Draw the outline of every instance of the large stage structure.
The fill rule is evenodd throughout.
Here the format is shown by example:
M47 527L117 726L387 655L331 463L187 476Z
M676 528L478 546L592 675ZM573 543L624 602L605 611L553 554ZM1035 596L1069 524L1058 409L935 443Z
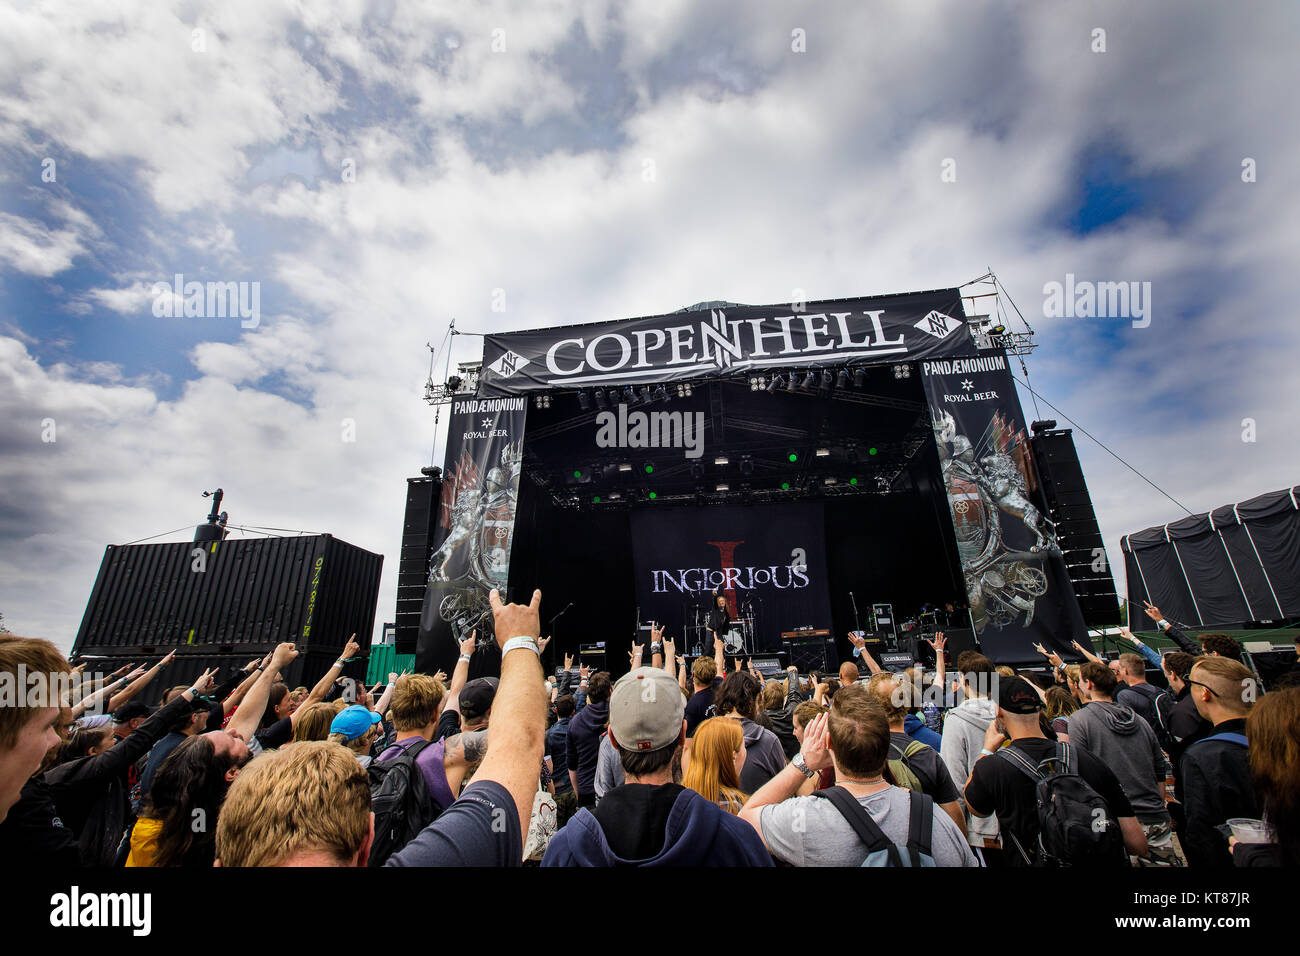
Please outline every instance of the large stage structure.
M852 629L883 640L872 605L889 603L900 624L889 632L918 656L916 636L937 628L953 635L955 647L978 645L997 662L1038 662L1034 641L1074 659L1070 643L1087 632L1053 522L1007 357L1032 348L1025 333L1009 334L993 315L968 318L960 288L915 293L758 306L713 301L664 315L486 335L482 363L466 365L425 397L450 404L449 431L418 631L417 669L451 671L458 637L492 626L486 595L495 586L517 601L542 587L544 632L553 631L557 653L604 642L615 671L646 622L664 622L684 652L712 650L700 619L719 594L726 601L728 651L760 656L778 654L792 635L830 632L843 659Z

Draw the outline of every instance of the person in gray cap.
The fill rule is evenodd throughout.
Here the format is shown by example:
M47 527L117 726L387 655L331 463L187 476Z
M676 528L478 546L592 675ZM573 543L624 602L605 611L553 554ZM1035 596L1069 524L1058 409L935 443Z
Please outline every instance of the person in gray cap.
M625 783L609 791L594 810L583 808L551 839L542 866L771 866L771 859L754 830L704 797L672 781L671 765L685 741L684 698L677 682L666 670L640 666L616 682L609 701L609 733L625 773Z

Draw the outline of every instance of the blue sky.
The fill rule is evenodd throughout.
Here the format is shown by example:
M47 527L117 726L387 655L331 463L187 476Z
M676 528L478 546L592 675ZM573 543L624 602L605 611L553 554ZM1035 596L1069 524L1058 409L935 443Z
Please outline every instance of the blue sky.
M477 332L667 312L701 300L771 302L958 286L992 267L1040 335L1029 369L1037 389L1194 511L1298 482L1296 324L1289 314L1300 208L1291 64L1300 16L1294 3L1186 4L615 2L281 5L234 3L127 3L119 7L0 9L0 611L14 630L70 645L104 547L200 521L203 489L223 484L233 522L330 532L387 557L377 621L392 617L404 481L428 461L433 417L420 398L429 355L451 319ZM1120 534L1180 516L1177 508L1084 439L1078 443L1112 560ZM1077 280L1151 282L1152 324L1044 316L1044 283ZM152 286L179 272L191 280L259 283L261 321L154 317ZM458 338L453 361L476 358L478 339ZM44 420L57 423L57 441L41 441Z

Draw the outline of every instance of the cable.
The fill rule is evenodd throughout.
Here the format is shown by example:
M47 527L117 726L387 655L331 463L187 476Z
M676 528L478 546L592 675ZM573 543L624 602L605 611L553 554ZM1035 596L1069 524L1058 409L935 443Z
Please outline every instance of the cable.
M1137 475L1189 515L1193 516L1193 512L1166 492L1113 451L1079 424L1042 396L1035 392L1028 382L1016 379L1013 373L1012 379L1018 381L1037 398L1041 398L1046 405L1080 431L1127 468Z
M120 546L127 546L165 536L178 533L191 527L190 524L174 530L135 540L136 541L127 542Z

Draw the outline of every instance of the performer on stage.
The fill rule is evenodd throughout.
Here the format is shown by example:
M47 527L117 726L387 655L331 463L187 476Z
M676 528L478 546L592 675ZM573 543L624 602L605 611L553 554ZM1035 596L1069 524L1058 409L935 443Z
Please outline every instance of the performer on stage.
M711 635L710 641L722 638L729 629L730 616L725 595L720 594L716 588L713 592L713 605L708 613L706 626Z

